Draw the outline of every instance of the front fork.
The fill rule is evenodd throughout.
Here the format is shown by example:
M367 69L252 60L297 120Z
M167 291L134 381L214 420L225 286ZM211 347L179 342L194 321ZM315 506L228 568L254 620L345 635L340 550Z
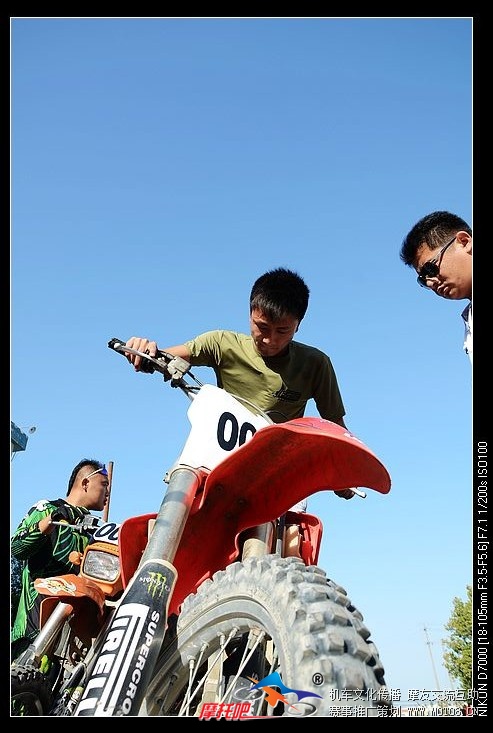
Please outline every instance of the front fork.
M138 568L118 603L95 660L81 699L75 712L75 716L125 716L138 714L153 672L166 630L168 611L177 575L173 563L196 492L205 479L202 471L179 465L171 472L166 493L156 518L150 537Z
M252 557L259 557L273 552L274 544L274 522L269 522L264 524L250 528L242 533L243 544L242 553L242 560Z
M34 665L39 666L43 655L49 655L54 643L58 641L60 629L73 612L73 606L67 603L59 602L41 629L37 636L25 651L15 660L17 664L30 666Z
M249 557L259 557L267 554L276 553L283 557L301 557L300 549L301 539L300 531L298 525L294 524L286 524L285 519L285 514L274 522L270 522L245 530L242 534L243 545L242 552L242 561Z

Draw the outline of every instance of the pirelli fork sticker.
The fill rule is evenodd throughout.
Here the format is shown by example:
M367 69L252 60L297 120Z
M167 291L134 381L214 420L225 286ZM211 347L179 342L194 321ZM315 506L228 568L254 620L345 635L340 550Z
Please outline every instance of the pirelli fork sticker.
M74 716L108 716L137 714L133 707L139 708L143 688L147 688L166 628L167 609L176 578L176 571L171 565L162 561L150 561L143 566L128 588L106 634L102 647Z

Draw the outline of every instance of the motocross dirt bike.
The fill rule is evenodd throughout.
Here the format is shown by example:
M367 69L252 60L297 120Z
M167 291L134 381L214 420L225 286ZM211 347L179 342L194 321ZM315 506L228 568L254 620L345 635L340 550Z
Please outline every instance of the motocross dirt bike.
M180 456L166 474L166 490L159 512L130 518L119 525L108 521L97 528L80 561L80 574L37 580L37 590L44 595L39 636L11 666L13 715L121 716L187 716L234 719L277 716L348 716L390 716L391 705L378 652L360 613L349 600L346 591L317 566L322 534L321 520L311 514L289 510L299 501L319 491L366 487L386 495L390 489L390 475L376 456L348 430L322 418L304 417L277 424L252 404L217 387L199 382L190 370L189 362L161 351L154 358L125 346L123 341L113 338L107 346L119 353L140 355L145 371L160 373L171 387L178 388L192 401L187 412L191 427ZM286 546L287 530L294 527L299 540L294 555Z

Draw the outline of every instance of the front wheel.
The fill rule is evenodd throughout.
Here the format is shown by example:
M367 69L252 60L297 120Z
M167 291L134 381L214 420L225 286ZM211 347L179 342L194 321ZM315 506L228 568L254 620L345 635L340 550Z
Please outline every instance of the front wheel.
M28 666L18 665L14 663L11 667L11 717L24 716L42 716L47 715L52 705L53 699L50 684L46 676L39 669Z
M312 716L339 717L353 715L360 717L388 715L390 707L386 693L383 668L362 616L351 603L344 589L326 577L324 571L315 566L305 566L301 560L270 555L232 564L203 583L195 594L186 598L175 624L170 624L140 716L164 715L237 718L256 716Z

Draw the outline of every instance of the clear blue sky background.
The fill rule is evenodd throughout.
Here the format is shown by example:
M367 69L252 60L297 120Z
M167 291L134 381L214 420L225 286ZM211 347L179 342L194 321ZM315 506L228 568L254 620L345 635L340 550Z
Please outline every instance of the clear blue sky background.
M271 267L296 268L311 288L310 306L297 338L330 354L347 410L346 423L384 462L392 477L391 493L343 502L328 492L312 497L309 510L323 518L324 534L319 564L344 588L363 615L382 657L388 686L403 691L452 687L442 661L442 645L455 597L465 598L471 575L471 365L462 350L463 331L460 314L466 302L447 302L418 287L414 273L398 259L402 238L417 220L432 210L447 209L472 222L472 18L82 18L12 18L11 23L12 174L11 323L11 419L22 429L37 428L11 465L11 525L13 530L33 501L64 496L71 468L84 456L115 462L110 517L119 522L129 515L157 511L163 492L162 476L176 457L187 434L186 399L164 387L159 377L135 374L124 359L106 348L110 337L149 336L165 348L213 328L248 330L248 298L253 279ZM211 370L195 370L202 380L214 378Z

